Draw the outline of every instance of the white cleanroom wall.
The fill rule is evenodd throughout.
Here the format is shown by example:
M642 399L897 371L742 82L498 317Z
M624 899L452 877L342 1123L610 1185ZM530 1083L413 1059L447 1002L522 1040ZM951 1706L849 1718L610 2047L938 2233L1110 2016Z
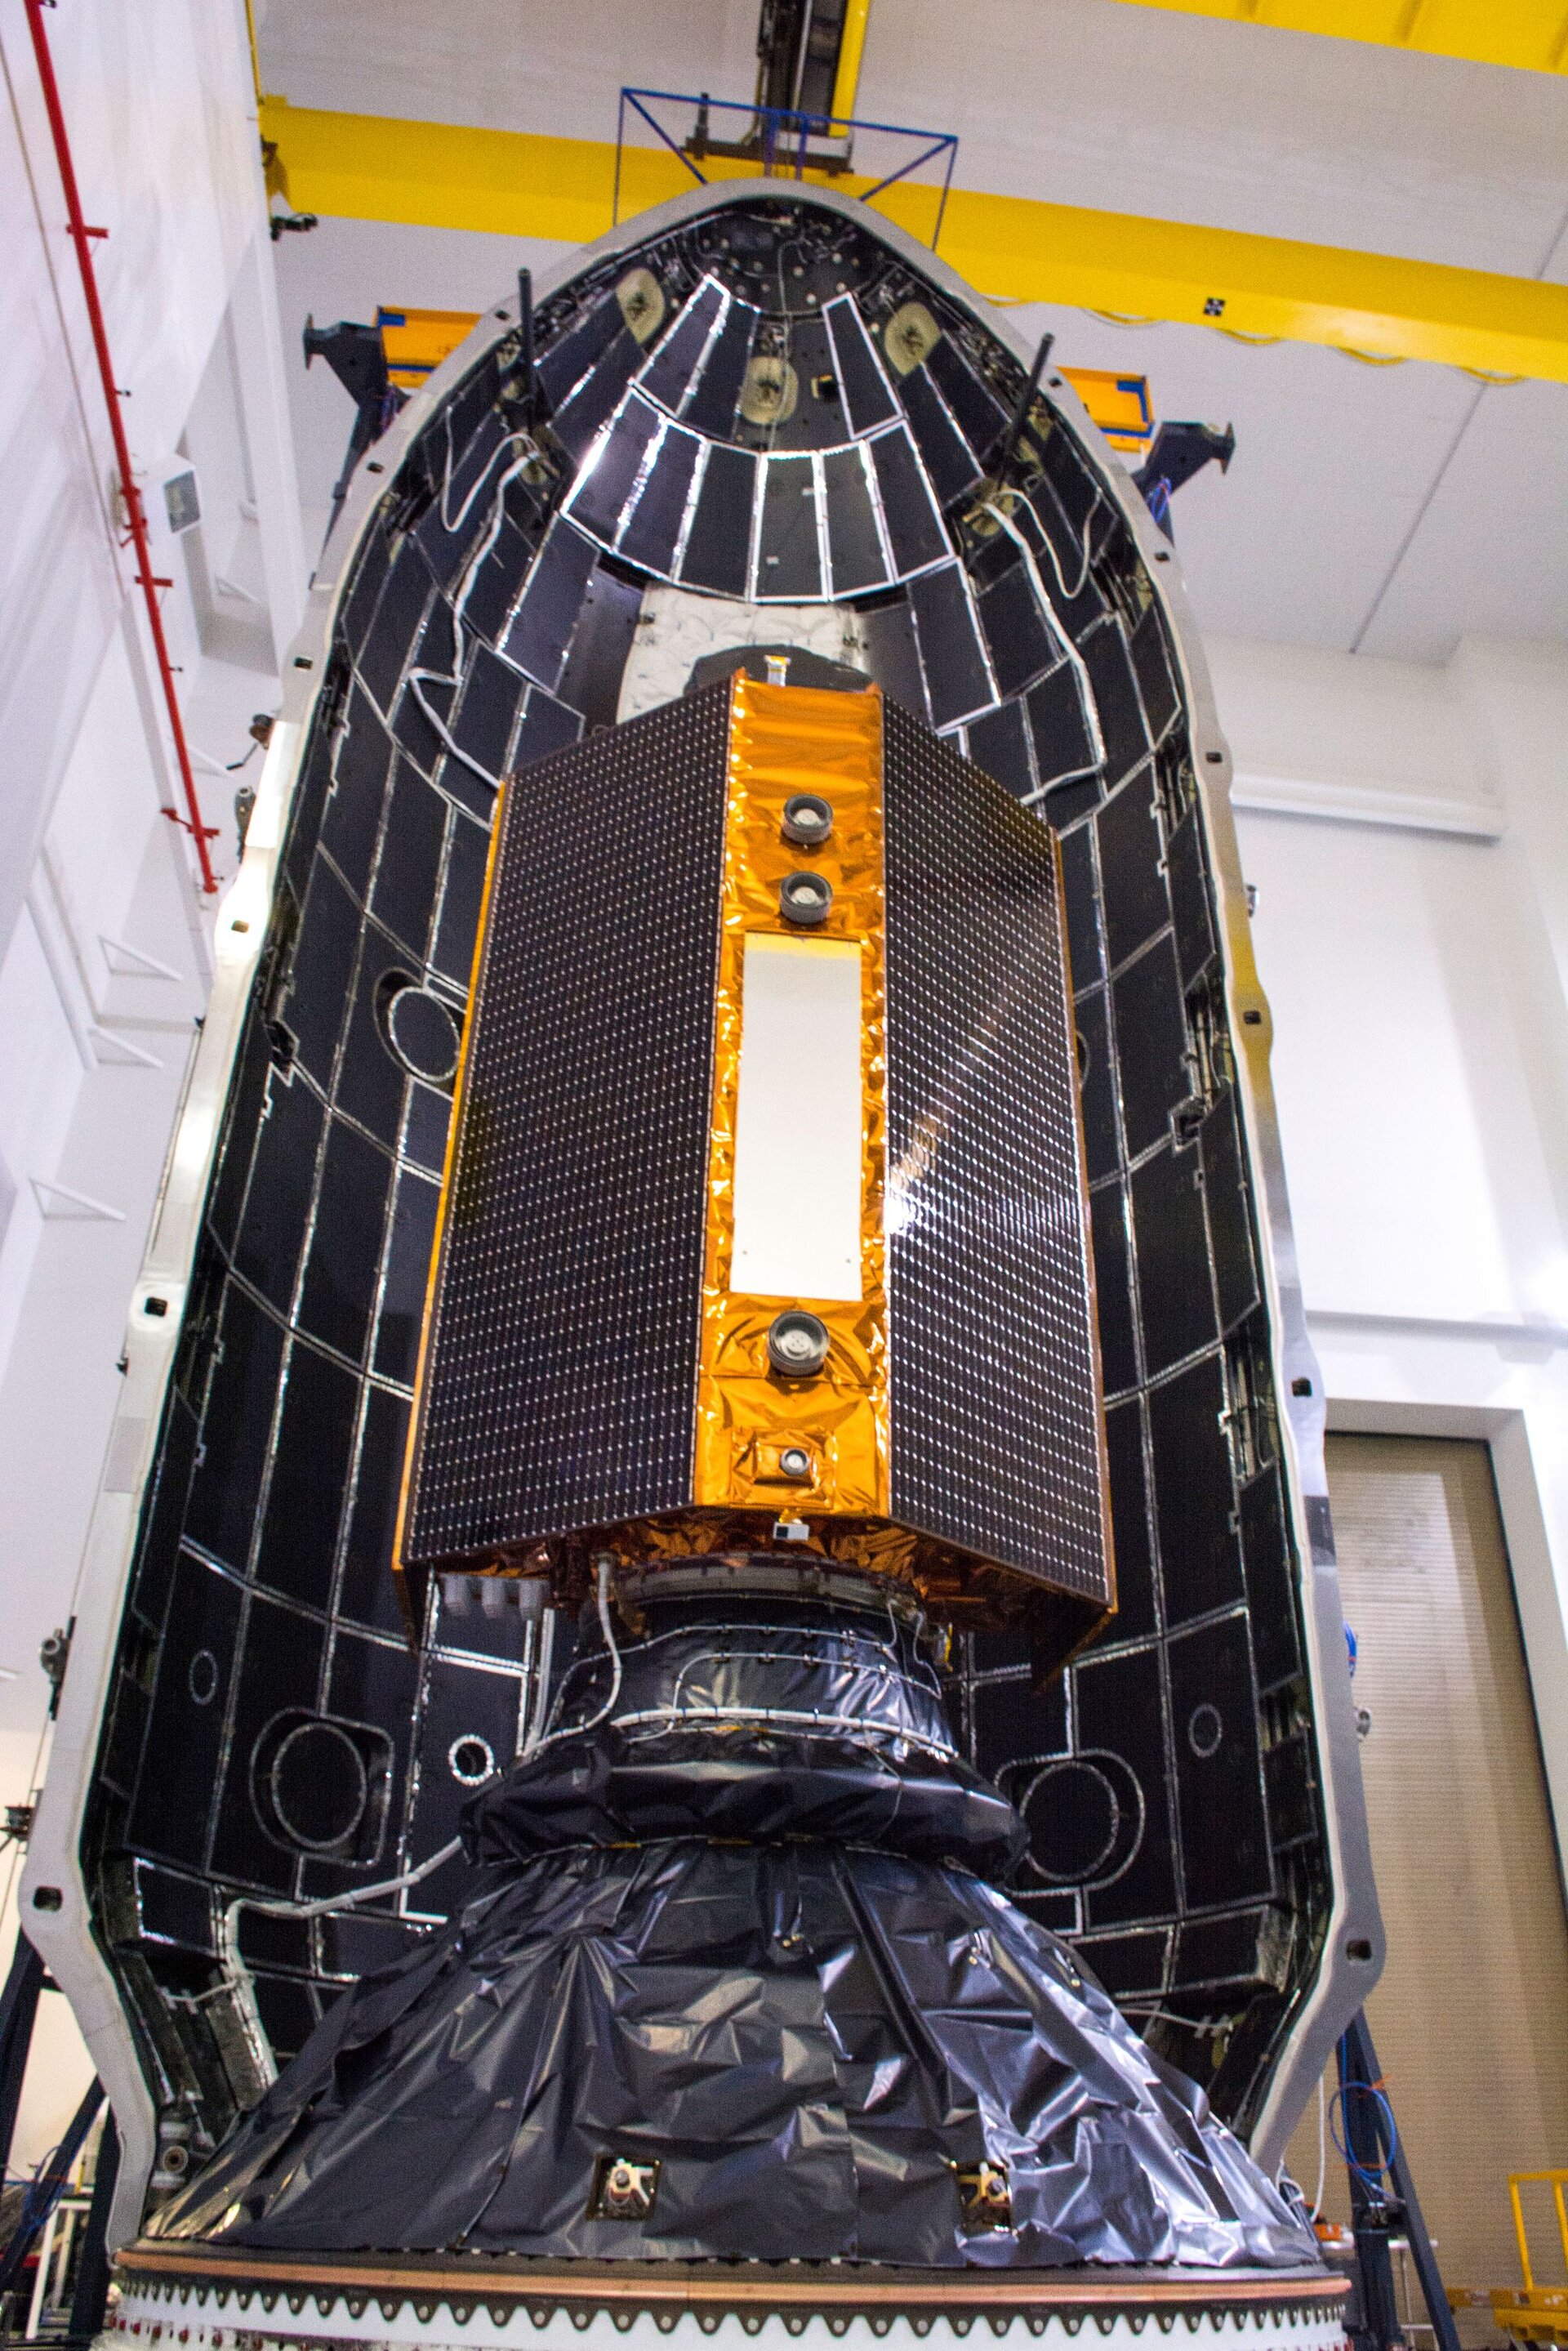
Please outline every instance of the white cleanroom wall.
M1241 860L1256 894L1254 944L1275 1022L1273 1071L1308 1318L1323 1365L1331 1426L1490 1439L1560 1845L1568 1833L1568 653L1472 638L1443 670L1223 642L1213 649L1220 708L1235 747Z
M211 977L212 899L195 891L187 838L161 810L180 801L162 695L115 501L110 434L26 16L19 5L0 15L0 54L9 101L0 120L0 503L7 520L0 575L0 1802L25 1804L38 1788L50 1741L39 1640L71 1619L84 1538L118 1399L127 1311L192 1043ZM252 712L276 708L278 662L303 610L306 573L244 0L76 0L46 21L87 222L108 232L92 247L131 460L149 513L184 722L220 877L234 872L233 798ZM89 2065L62 1999L46 1997L12 2160L24 2171L60 2137ZM233 611L250 622L227 647L203 631L195 540L221 541ZM191 466L209 476L202 529L183 538L171 529L161 485ZM17 1846L0 1856L0 1943L10 1951Z

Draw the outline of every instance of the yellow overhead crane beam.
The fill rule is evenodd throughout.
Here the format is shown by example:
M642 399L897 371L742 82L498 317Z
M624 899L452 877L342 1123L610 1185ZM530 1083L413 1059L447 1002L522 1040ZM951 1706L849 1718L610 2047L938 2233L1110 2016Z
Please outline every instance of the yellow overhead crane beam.
M1137 319L1212 326L1241 339L1313 342L1373 358L1428 360L1490 376L1568 382L1568 286L1246 234L954 188L949 198L940 252L970 284L1002 302L1047 302ZM611 226L617 150L609 143L303 110L269 96L261 106L262 137L276 146L276 171L288 204L304 212L587 243ZM623 219L696 184L677 156L666 150L628 146L622 152L619 209ZM932 233L937 193L904 182L877 198L877 208L923 240ZM750 166L709 156L708 177L754 176ZM851 195L870 183L845 174L832 183Z
M1563 0L1137 0L1141 5L1394 47L1471 62L1549 72L1568 71L1568 6Z

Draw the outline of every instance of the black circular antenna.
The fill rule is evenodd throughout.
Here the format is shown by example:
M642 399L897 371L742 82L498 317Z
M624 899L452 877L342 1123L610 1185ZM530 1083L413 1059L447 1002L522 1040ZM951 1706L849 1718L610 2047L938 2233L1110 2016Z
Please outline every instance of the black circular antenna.
M824 876L801 869L787 875L779 885L779 901L781 912L786 920L799 926L816 926L826 920L833 903L833 888Z
M767 1333L769 1361L774 1370L786 1378L808 1378L816 1376L825 1366L829 1350L829 1334L826 1324L815 1315L801 1309L788 1310L775 1318Z
M784 838L793 844L809 847L820 846L829 839L833 829L834 811L830 802L816 794L794 794L784 804L782 828Z

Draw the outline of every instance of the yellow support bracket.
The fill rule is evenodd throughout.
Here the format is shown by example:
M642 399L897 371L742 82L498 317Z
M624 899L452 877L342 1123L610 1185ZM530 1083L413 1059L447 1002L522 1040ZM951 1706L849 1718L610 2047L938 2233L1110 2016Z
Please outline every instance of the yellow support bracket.
M940 243L942 256L980 292L1004 302L1047 302L1146 320L1205 325L1247 339L1320 344L1371 358L1428 360L1491 376L1568 382L1568 286L1134 215L953 189ZM611 226L617 151L608 143L296 109L272 96L262 104L262 136L278 147L294 206L323 214L425 225L585 244ZM628 146L622 152L619 213L623 220L696 183L669 150ZM938 192L903 183L879 196L876 208L922 240L931 235ZM710 178L754 177L752 166L708 158ZM833 183L851 195L871 184L849 175Z
M1072 384L1095 423L1101 429L1113 447L1127 455L1148 455L1155 436L1156 423L1146 377L1115 371L1084 369L1063 366L1059 372Z
M390 383L405 390L417 389L472 329L481 314L413 308L380 306L373 321L380 332Z
M1563 2264L1568 2265L1568 2170L1552 2169L1510 2175L1509 2186L1523 2281L1522 2290L1497 2289L1490 2296L1494 2322L1510 2339L1531 2351L1531 2346L1542 2346L1542 2351L1568 2338L1568 2286L1542 2286L1534 2278L1521 2187L1531 2184L1551 2187Z

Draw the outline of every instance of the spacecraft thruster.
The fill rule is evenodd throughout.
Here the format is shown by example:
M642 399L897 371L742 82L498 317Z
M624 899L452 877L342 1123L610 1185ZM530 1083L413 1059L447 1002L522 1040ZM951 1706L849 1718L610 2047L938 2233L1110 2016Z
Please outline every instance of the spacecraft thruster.
M219 935L220 972L127 1345L127 1393L24 1898L48 1962L89 2020L127 2148L117 2214L124 2327L179 2323L217 2351L231 2295L265 2346L279 2294L332 2340L526 2340L609 2310L623 2327L868 2316L877 2330L1147 2318L1334 2351L1340 2302L1278 2157L1378 1957L1321 1465L1321 1399L1299 1309L1220 740L1164 543L1071 395L940 262L847 197L737 182L629 224L478 326L369 455L328 551Z

